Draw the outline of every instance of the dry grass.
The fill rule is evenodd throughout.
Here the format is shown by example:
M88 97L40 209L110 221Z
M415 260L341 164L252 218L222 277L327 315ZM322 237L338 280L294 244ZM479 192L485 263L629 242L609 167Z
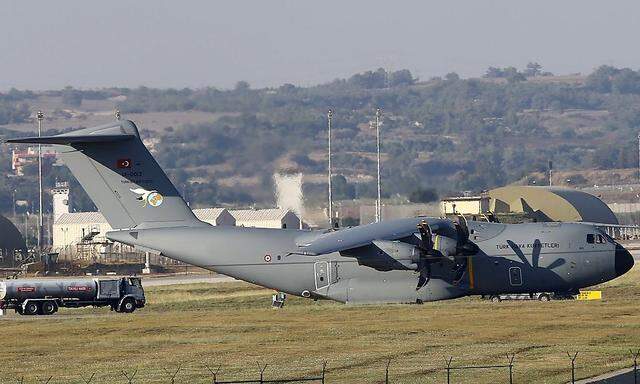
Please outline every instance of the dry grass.
M578 372L582 378L630 365L629 348L640 347L640 319L637 302L640 297L640 267L603 288L605 299L599 302L516 302L495 304L471 298L423 305L347 306L335 303L290 299L283 311L269 308L271 292L248 284L237 283L205 284L149 288L148 307L132 315L115 314L103 309L64 310L58 315L47 318L16 317L13 313L0 321L3 337L3 352L0 356L0 383L22 376L31 383L38 377L53 375L52 383L80 382L78 375L98 372L94 383L123 382L121 369L138 370L137 383L169 382L163 369L182 367L176 382L202 383L210 382L205 365L222 367L224 378L255 377L257 361L270 364L265 374L271 378L317 373L323 359L328 360L328 383L374 383L383 380L385 359L392 358L391 377L393 383L444 382L444 357L454 355L454 364L504 363L506 353L516 353L515 380L519 383L562 383L567 381L569 361L565 351L579 351ZM506 382L506 370L455 372L453 382L476 383Z

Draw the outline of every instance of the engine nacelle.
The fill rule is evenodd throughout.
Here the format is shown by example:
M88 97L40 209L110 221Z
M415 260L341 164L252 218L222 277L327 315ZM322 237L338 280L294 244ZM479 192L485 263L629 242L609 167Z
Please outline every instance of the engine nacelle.
M416 246L402 242L397 241L375 240L372 242L378 251L376 256L363 260L359 260L360 263L382 271L387 271L396 269L403 270L417 270L420 257L420 251Z

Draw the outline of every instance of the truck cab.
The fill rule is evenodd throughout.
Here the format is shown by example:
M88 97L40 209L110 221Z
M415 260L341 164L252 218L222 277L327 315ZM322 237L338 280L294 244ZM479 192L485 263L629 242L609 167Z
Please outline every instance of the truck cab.
M122 293L123 303L125 298L131 298L134 302L135 308L141 308L145 306L146 300L140 277L127 277L122 279L123 288L121 289Z
M144 292L140 277L124 277L119 279L105 279L97 281L97 300L109 302L112 310L119 312L131 313L137 308L143 308L146 302Z

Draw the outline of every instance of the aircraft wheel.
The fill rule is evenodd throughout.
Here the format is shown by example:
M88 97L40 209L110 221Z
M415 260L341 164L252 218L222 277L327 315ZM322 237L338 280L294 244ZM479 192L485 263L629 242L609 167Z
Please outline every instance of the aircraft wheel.
M538 299L540 300L538 301L546 302L550 301L550 296L547 294L541 294Z
M125 313L130 313L134 312L136 308L135 303L133 299L125 299L121 305L121 311Z
M25 305L24 306L24 310L23 310L25 315L34 315L38 314L40 307L37 302L29 302Z
M57 312L58 307L57 306L55 302L51 301L46 301L44 302L43 302L41 307L41 311L43 315L51 315Z
M501 302L501 298L498 296L491 296L490 301L496 303Z

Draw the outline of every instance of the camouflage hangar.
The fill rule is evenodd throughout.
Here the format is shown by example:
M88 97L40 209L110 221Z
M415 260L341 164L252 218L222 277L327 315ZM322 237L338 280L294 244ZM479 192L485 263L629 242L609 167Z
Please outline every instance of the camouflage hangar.
M487 194L489 198L489 211L499 215L509 214L524 215L536 221L561 221L566 222L577 221L619 225L618 220L610 208L601 200L597 197L588 193L574 189L555 187L525 186L508 186L490 190Z

